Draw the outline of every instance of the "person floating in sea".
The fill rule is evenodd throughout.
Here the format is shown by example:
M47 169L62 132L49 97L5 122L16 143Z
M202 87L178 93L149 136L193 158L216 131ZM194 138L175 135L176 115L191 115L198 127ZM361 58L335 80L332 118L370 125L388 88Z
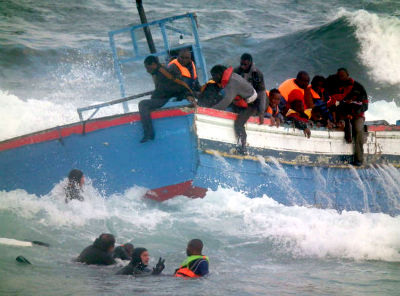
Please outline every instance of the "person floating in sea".
M236 100L243 100L244 103L249 104L253 103L257 98L257 92L253 87L248 81L238 74L233 72L233 68L231 67L228 68L222 65L215 65L211 70L211 74L214 81L220 85L223 90L223 98L216 104L211 107L215 109L224 110L232 103ZM246 143L247 139L247 135L244 128L245 120L243 123L243 117L237 118L242 120L238 123L235 122L235 131L238 138L238 145L237 149L238 153L243 154L247 153Z
M69 172L68 179L68 183L66 187L65 188L65 202L67 203L72 200L76 200L83 201L84 199L81 194L82 189L85 180L83 172L77 169L74 169Z
M120 275L131 275L140 276L159 275L163 271L165 267L164 263L165 261L160 257L158 262L156 266L151 270L148 266L149 261L150 257L147 249L139 247L140 248L135 248L132 255L132 259L129 264L120 270L115 274Z
M165 67L161 65L157 57L150 55L144 61L144 65L148 73L152 75L155 85L155 89L151 97L151 99L143 100L139 103L139 110L144 133L144 135L140 142L143 143L154 139L155 134L151 118L151 113L152 111L165 105L171 97L185 98L196 106L196 101L194 97L193 92L187 84L170 73Z
M122 260L130 260L132 259L132 255L134 250L134 246L132 244L128 243L126 243L115 248L113 254L113 258L118 258Z
M111 265L117 263L112 256L112 252L113 252L115 244L115 237L111 234L103 233L95 240L93 244L85 248L81 253L75 261L80 262L90 265Z
M199 83L195 64L192 60L191 52L188 48L184 48L179 51L177 58L172 60L168 65L168 68L171 74L185 82L193 91L199 92L201 87ZM178 98L179 100L184 98Z
M187 246L186 252L188 257L184 260L179 268L175 270L175 277L183 277L196 278L204 276L209 273L209 260L207 256L202 255L203 243L200 239L192 239Z

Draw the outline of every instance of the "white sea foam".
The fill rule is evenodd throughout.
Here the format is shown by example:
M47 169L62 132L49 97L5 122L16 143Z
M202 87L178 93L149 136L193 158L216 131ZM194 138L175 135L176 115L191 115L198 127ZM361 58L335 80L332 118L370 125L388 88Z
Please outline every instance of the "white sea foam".
M395 124L397 120L400 120L400 106L397 106L395 102L393 101L389 102L385 101L379 101L369 104L369 108L367 112L366 113L366 120L370 121L375 120L380 120L384 119L391 124Z
M380 15L363 10L359 10L355 12L349 12L345 10L341 10L338 16L345 16L348 20L356 29L356 37L360 43L361 49L359 56L361 60L369 69L370 74L376 81L393 85L400 84L400 19L392 16L384 15Z
M67 100L62 101L57 103L47 100L42 100L30 99L24 100L16 96L5 91L0 90L0 141L29 133L79 121L79 117L77 111L78 106ZM118 104L102 109L96 114L95 118L98 117L123 113L122 105ZM137 110L137 102L129 103L129 108L133 111ZM84 113L84 118L86 118L92 113L89 111ZM92 104L101 103L99 102L93 102Z
M394 217L384 214L363 214L356 212L343 212L295 206L291 207L284 206L267 197L251 199L240 193L227 189L219 189L214 192L209 192L204 199L190 199L180 196L163 203L158 203L143 199L144 188L133 188L118 196L111 196L105 199L89 184L85 190L85 202L73 201L65 205L61 181L50 194L40 198L20 190L9 192L0 192L0 214L11 212L33 224L38 223L52 230L59 229L68 229L69 233L86 231L92 236L106 229L119 237L128 238L140 235L162 236L167 240L174 240L177 235L181 240L183 236L191 236L200 230L208 235L210 240L222 240L234 238L239 243L251 242L263 245L267 239L274 246L272 252L283 252L296 257L327 258L341 258L357 260L371 260L400 261L400 217Z

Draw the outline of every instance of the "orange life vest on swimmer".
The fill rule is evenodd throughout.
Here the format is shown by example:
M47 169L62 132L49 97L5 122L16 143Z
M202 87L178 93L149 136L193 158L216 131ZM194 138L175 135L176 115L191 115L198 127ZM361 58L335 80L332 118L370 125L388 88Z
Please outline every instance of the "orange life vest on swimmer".
M195 65L193 61L192 60L193 77L192 76L188 68L184 66L179 63L178 59L174 59L167 65L169 66L173 64L177 66L181 73L182 77L184 77L195 80L197 79L197 74Z
M224 72L220 83L222 88L226 88L225 87L228 83L233 72L233 67L228 67ZM237 106L242 108L246 108L248 107L248 103L245 100L245 99L240 96L236 96L234 99L233 104Z
M200 276L196 274L189 268L190 264L191 263L199 259L203 259L207 260L207 263L209 261L207 256L201 255L194 255L187 257L182 263L179 269L177 269L175 273L175 277L184 277L195 278L199 278Z

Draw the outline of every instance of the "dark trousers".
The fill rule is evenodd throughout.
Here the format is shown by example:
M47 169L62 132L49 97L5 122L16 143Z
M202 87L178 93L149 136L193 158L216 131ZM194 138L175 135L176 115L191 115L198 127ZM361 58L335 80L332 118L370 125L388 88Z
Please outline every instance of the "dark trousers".
M364 124L365 120L362 116L351 120L347 119L345 121L345 137L346 141L350 143L354 138L354 162L362 164L364 159L364 153L363 149L364 139Z
M247 107L248 108L244 108L236 107L235 105L234 111L238 113L238 116L234 123L234 128L236 136L240 139L243 148L246 144L247 136L245 129L245 125L248 119L252 116L256 114L258 109L256 105L252 104Z
M142 100L139 104L139 111L143 128L144 133L144 137L150 138L154 138L154 134L155 135L153 126L151 118L151 112L156 109L160 108L168 102L169 98L150 98L152 99Z

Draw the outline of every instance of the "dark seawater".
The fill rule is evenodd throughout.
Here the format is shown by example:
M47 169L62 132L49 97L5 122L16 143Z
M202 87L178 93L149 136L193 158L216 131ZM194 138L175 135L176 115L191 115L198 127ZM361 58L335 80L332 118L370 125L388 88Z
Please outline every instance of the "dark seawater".
M40 198L20 190L0 193L0 237L50 242L51 248L12 247L0 244L0 295L7 295L320 295L398 295L400 288L400 218L381 214L365 214L300 207L284 207L265 196L251 200L243 194L224 189L208 193L205 199L193 200L180 197L162 204L142 200L143 188L133 188L119 196L103 196L92 187L89 180L85 193L86 202L64 204L61 182L49 194ZM241 54L247 52L253 54L256 63L263 71L269 89L302 70L327 76L343 66L347 67L354 78L364 84L372 102L366 119L385 119L393 123L400 118L400 1L262 1L144 1L148 19L152 20L193 11L198 14L199 30L208 69L217 63L236 65ZM0 5L0 140L78 120L75 108L119 98L119 86L114 73L107 32L140 21L133 1L87 1L1 0ZM96 268L73 263L72 259L102 232L110 232L116 235L118 244L130 241L136 246L144 246L149 249L154 265L159 256L166 258L166 275L171 275L184 258L188 239L199 237L205 242L205 254L211 257L210 276L202 280L186 281L168 276L140 279L113 275L119 267ZM154 87L142 64L126 69L131 80L128 89L129 94L150 90ZM19 255L23 255L33 262L33 266L22 266L14 260ZM114 107L111 112L121 112L121 108ZM127 50L122 44L120 50Z

